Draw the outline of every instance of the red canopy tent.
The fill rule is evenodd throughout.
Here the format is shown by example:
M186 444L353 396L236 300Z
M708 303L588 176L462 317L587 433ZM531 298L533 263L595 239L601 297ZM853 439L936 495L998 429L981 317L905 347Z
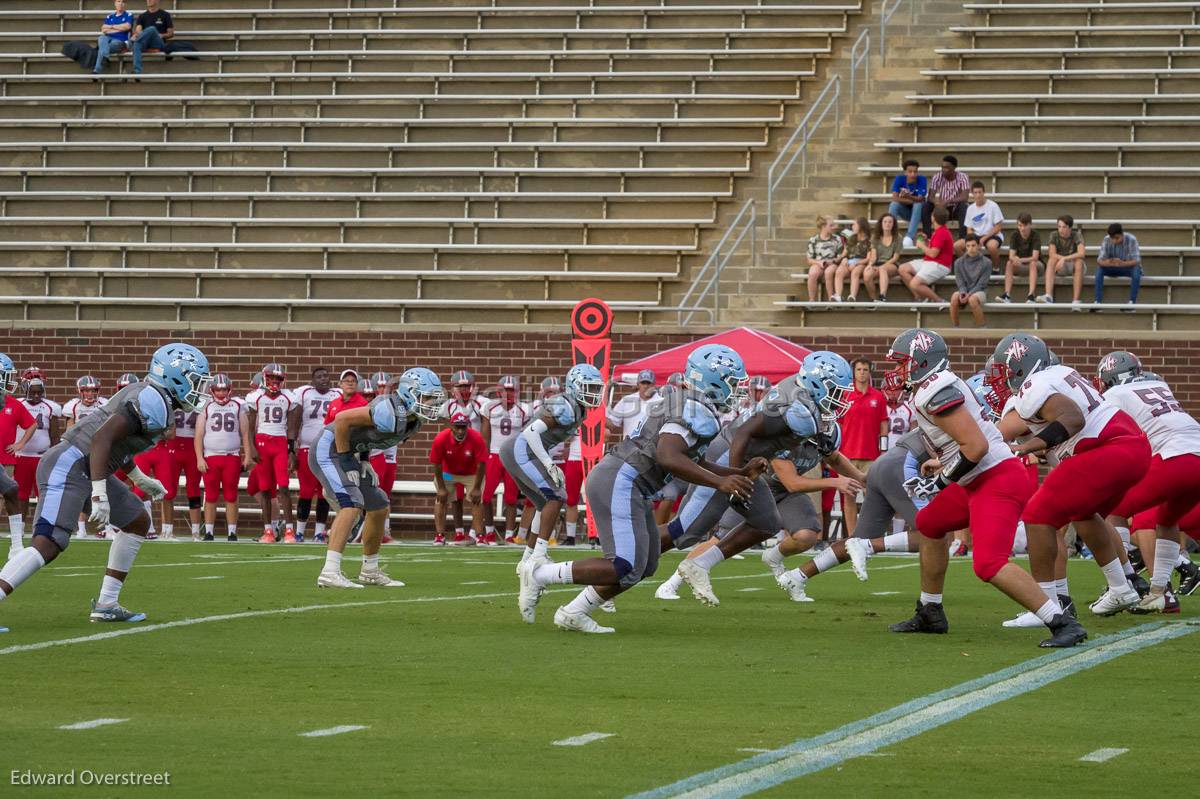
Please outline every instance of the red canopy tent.
M699 346L716 343L729 346L742 356L749 376L763 375L774 384L797 373L803 359L811 350L774 335L746 327L741 327L666 350L613 368L612 372L614 381L630 384L635 383L639 372L645 369L654 370L657 385L664 384L669 375L683 370L688 355Z

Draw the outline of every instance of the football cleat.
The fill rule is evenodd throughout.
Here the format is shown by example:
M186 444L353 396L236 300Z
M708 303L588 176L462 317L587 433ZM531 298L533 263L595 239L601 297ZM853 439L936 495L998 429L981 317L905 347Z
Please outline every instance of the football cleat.
M210 532L206 532L203 536L202 541L209 542L213 542L215 539L214 534Z
M784 564L784 558L777 546L762 550L761 557L762 561L770 570L777 580L786 572L786 568Z
M357 581L364 585L369 585L387 587L404 587L405 583L401 581L390 578L386 573L379 569L369 571L364 569L360 571Z
M314 543L326 543L327 539L326 533L321 532L319 533L315 533L313 539Z
M234 542L238 541L238 537L236 533L229 533L227 536L227 541Z
M517 541L515 536L511 535L506 535L504 539L504 543L510 545L516 545Z
M0 626L0 634L7 633L9 632L9 628L8 628L4 626Z
M1136 573L1132 576L1126 578L1139 597L1145 596L1149 592L1151 587L1148 581L1139 574Z
M289 529L285 534L283 540L284 544L292 544L297 543L297 539L294 532Z
M712 588L709 572L698 565L694 561L684 559L678 568L678 572L686 584L691 588L694 595L702 604L712 607L717 607L720 603Z
M257 543L271 544L276 543L276 538L274 532L268 529L264 531L261 537L257 539Z
M93 599L91 605L90 622L138 622L146 620L146 614L132 612L118 604L108 607L97 607L97 600Z
M568 546L572 547L576 546L576 538L573 536L569 536L564 539L562 546Z
M160 534L159 540L164 541L176 541L173 531L169 532L164 532Z
M394 540L392 536L385 533L381 540L381 543L384 544L392 543Z
M432 543L436 546L446 546L447 542L445 537L442 533L437 533Z
M341 572L327 572L323 570L319 575L316 582L318 587L357 589L363 588L364 586L350 580Z
M814 600L806 595L806 580L798 579L795 575L790 572L786 572L777 579L777 583L788 595L793 602L813 602Z
M844 545L856 577L861 581L868 581L868 574L866 566L870 553L870 544L865 540L858 538L847 538Z
M1040 642L1038 647L1045 648L1066 648L1073 647L1086 641L1088 636L1087 632L1077 620L1066 616L1062 614L1058 614L1046 625L1052 633L1051 637Z
M1137 605L1130 609L1131 613L1140 615L1153 613L1172 614L1180 613L1179 603L1169 586L1164 592L1159 594L1152 591L1140 599Z
M600 610L604 612L612 614L617 612L616 606L614 601L610 599L606 601L600 605Z
M1142 572L1146 566L1140 548L1135 547L1127 551L1127 555L1131 565L1136 574Z
M490 533L486 533L480 540L480 543L490 546L499 546L500 542L498 536L494 531Z
M1076 606L1073 599L1068 595L1059 594L1057 596L1059 603L1063 610L1063 614L1072 618L1077 618Z
M942 603L935 603L923 604L918 601L914 615L910 619L889 626L890 631L900 633L915 633L946 634L948 630L948 622Z
M676 587L670 579L661 583L656 589L654 595L656 599L665 600L677 600L680 598Z
M451 545L456 546L472 546L476 544L475 538L466 535L465 533L455 533Z
M521 565L519 571L519 584L518 607L522 620L529 624L533 624L536 619L536 607L541 595L541 588L534 578L533 572L541 562L532 556Z
M1175 570L1179 573L1180 577L1178 592L1179 595L1188 596L1193 594L1200 586L1200 567L1189 560L1186 564L1177 565Z
M1043 623L1034 612L1026 611L1013 618L1003 622L1002 626L1008 628L1035 628L1043 626Z
M561 606L555 612L554 621L555 625L563 630L597 634L614 633L615 628L602 626L585 613L574 613L567 611L566 606Z
M1096 615L1103 616L1110 616L1115 615L1138 604L1140 598L1137 592L1132 587L1128 587L1118 593L1111 589L1107 590L1094 602L1090 606L1091 611Z

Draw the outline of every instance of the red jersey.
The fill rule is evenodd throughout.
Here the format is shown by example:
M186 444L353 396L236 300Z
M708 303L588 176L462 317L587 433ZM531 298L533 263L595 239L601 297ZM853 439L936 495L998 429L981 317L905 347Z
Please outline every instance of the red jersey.
M481 434L468 427L466 435L461 442L454 439L452 429L444 429L435 437L429 456L430 462L439 466L443 471L453 475L470 475L475 474L480 465L486 462L488 455L488 448Z
M842 438L840 450L846 457L854 459L873 460L880 456L879 441L881 433L881 425L888 422L888 408L885 395L879 390L870 386L864 393L852 388L848 396L851 406L841 418Z
M952 236L947 227L943 226L933 231L927 246L931 248L935 247L939 249L938 255L934 256L931 260L951 269L954 256L954 244Z
M10 394L6 396L0 414L0 464L8 465L16 463L16 456L9 453L6 448L16 442L18 429L26 430L37 425L37 421L21 401Z
M369 402L361 393L355 393L348 399L339 397L330 403L324 420L326 425L333 421L334 417L339 413L344 410L367 406Z

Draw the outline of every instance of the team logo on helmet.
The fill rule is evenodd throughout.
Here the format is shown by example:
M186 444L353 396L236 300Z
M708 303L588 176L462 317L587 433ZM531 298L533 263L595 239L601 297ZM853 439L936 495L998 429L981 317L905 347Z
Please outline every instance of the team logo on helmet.
M1024 358L1029 352L1028 346L1019 340L1014 339L1005 351L1006 358L1010 360Z
M1117 365L1115 357L1108 355L1100 362L1100 371L1108 371L1114 369Z
M922 351L923 352L928 352L934 342L931 336L929 336L925 331L920 331L913 337L913 347Z

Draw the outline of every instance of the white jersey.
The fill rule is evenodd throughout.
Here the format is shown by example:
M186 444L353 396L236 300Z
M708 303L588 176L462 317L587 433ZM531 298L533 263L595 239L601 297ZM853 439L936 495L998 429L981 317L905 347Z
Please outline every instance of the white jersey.
M1167 459L1186 454L1200 454L1200 423L1186 412L1174 397L1168 385L1164 381L1146 380L1113 386L1104 392L1104 398L1129 414L1149 439L1153 454Z
M1025 381L1017 395L1015 409L1036 436L1049 424L1038 414L1051 395L1060 394L1075 404L1086 419L1083 428L1073 436L1050 450L1059 461L1070 456L1080 441L1097 437L1112 418L1120 409L1114 404L1105 400L1098 392L1090 381L1068 366L1059 365L1049 367L1033 374Z
M962 485L967 485L980 475L1002 462L1015 457L990 419L990 411L979 404L971 388L951 371L947 370L930 376L918 386L913 398L914 414L928 453L942 462L944 472L950 472L959 458L959 445L949 434L936 425L935 420L939 414L960 405L964 407L988 440L988 450L976 466L958 481Z
M1015 412L1017 401L1017 397L1014 394L1007 399L1000 415L1001 421L1011 412ZM1058 466L1059 460L1056 454L1047 450L1039 454L1051 468ZM1028 432L1015 438L1014 442L1018 444L1024 443L1035 436L1032 432Z
M370 450L369 457L372 458L382 454L386 463L391 464L395 464L397 461L397 456L398 446L395 445L384 450L374 449Z
M101 409L107 402L107 398L102 397L98 397L96 401L89 405L84 403L81 398L77 397L68 401L62 408L62 416L68 420L71 424L76 424L94 412Z
M249 394L246 399L247 409L257 414L256 434L269 436L286 437L288 414L297 404L296 399L290 391L285 389L272 398L262 389L257 389Z
M24 457L38 457L45 453L50 447L50 427L52 418L63 416L63 408L56 403L43 398L39 403L33 404L27 399L20 400L35 420L35 432L23 448L18 451L18 455Z
M454 413L464 413L468 418L470 427L476 431L482 434L482 422L485 403L479 396L474 396L464 403L456 397L447 400L442 406L440 416L443 421L448 421Z
M582 461L581 431L577 430L571 439L568 452L567 459L568 462Z
M335 387L323 393L319 392L313 385L305 385L293 392L297 403L301 409L301 425L298 448L309 448L325 427L325 417L331 403L341 395L341 391Z
M497 455L505 443L519 434L522 428L532 420L529 409L524 403L516 402L510 407L505 408L505 400L498 399L486 404L482 416L489 422L490 428L489 452Z
M240 453L241 445L242 401L237 399L230 398L224 404L213 400L205 406L206 421L202 445L205 456L214 455L236 455Z
M645 419L649 403L654 399L654 395L644 401L636 391L625 396L608 410L607 415L609 419L621 425L623 438L628 438L638 429Z
M198 412L194 411L190 412L185 412L180 409L175 409L174 414L175 437L179 438L194 439L196 432L196 424L198 416Z
M914 421L914 412L910 403L905 402L895 407L888 406L888 450L892 449L900 439L912 428Z

